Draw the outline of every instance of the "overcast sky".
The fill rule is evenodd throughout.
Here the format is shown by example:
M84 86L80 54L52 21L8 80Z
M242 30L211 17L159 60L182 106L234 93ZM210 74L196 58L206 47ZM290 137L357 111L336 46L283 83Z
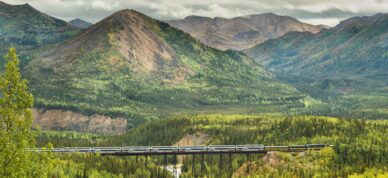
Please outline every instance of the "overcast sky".
M367 15L371 15L379 12L384 13L388 13L388 0L3 0L4 2L12 4L23 4L28 3L38 9L52 16L66 20L70 20L78 17L94 23L115 12L122 9L135 9L157 19L163 20L178 19L191 15L196 15L212 17L225 17L227 18L252 14L257 14L271 12L281 15L288 15L296 18L301 21L313 24L323 24L331 26L336 25L339 21L352 16Z

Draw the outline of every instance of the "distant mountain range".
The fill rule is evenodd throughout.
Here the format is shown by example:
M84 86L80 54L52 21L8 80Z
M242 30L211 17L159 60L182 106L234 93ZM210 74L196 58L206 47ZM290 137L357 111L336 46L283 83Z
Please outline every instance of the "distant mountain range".
M219 18L221 17L212 18L197 16L189 16L181 20L166 21L172 26L182 30L190 34L194 37L198 39L203 43L222 50L230 49L239 50L250 48L267 40L279 37L289 32L296 31L302 32L306 31L316 33L328 27L322 26L316 26L304 23L301 22L294 18L286 16L281 16L271 13L264 13L266 14L253 15L231 18L233 19Z
M68 22L71 25L78 28L83 29L89 28L89 27L93 25L93 24L84 20L77 18L75 19L74 19Z
M388 52L388 14L377 14L372 16L354 17L343 21L338 25L333 28L328 29L315 34L307 32L292 32L273 40L269 40L250 49L244 51L256 61L277 74L280 79L296 87L302 92L328 103L327 105L316 107L316 111L310 113L324 115L337 115L355 118L388 118Z
M34 48L63 41L73 36L79 32L80 30L70 25L66 22L52 17L40 12L28 4L20 5L11 5L4 3L0 1L0 52L4 53L5 50L11 46L15 46L20 50L25 50Z
M388 14L377 14L372 16L354 17L343 21L335 27L315 34L307 32L293 32L276 39L269 40L252 48L244 51L258 62L263 64L268 68L273 71L290 74L303 75L313 77L334 77L339 78L353 76L371 76L388 75Z

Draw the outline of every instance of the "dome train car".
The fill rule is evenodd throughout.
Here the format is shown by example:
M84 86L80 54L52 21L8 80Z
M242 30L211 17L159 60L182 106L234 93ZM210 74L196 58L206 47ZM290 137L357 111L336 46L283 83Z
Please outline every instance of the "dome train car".
M135 146L113 147L72 147L58 148L54 148L50 150L40 148L35 151L49 151L61 153L70 153L74 152L87 153L118 153L122 152L129 153L152 153L184 152L236 152L273 151L289 151L308 150L321 149L325 147L333 147L333 145L323 144L307 144L303 145L276 146L252 145L221 145L199 146Z

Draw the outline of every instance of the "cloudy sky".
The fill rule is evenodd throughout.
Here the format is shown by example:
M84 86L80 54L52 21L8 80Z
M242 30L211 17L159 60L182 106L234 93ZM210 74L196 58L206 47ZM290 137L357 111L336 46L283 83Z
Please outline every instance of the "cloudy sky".
M213 17L225 17L227 18L252 14L271 12L282 15L287 15L295 17L301 21L313 24L323 24L331 26L335 25L341 20L352 16L365 15L370 15L381 12L388 13L388 0L3 0L4 2L12 4L23 4L28 3L40 10L52 16L66 20L69 20L78 17L94 23L115 12L122 9L134 9L144 13L157 19L166 20L183 18L189 15L197 15Z

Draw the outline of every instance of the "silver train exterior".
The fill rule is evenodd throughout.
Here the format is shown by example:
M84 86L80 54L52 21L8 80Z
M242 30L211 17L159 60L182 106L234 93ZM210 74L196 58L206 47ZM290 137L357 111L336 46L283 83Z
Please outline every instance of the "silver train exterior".
M306 144L304 145L299 145L277 146L251 145L222 145L200 146L134 146L112 147L74 147L54 148L50 150L37 149L37 151L67 152L75 152L104 153L127 152L139 153L154 152L221 152L226 151L224 152L237 151L244 151L244 152L265 150L269 151L274 150L289 150L312 149L319 149L325 147L331 147L334 145L320 144Z

